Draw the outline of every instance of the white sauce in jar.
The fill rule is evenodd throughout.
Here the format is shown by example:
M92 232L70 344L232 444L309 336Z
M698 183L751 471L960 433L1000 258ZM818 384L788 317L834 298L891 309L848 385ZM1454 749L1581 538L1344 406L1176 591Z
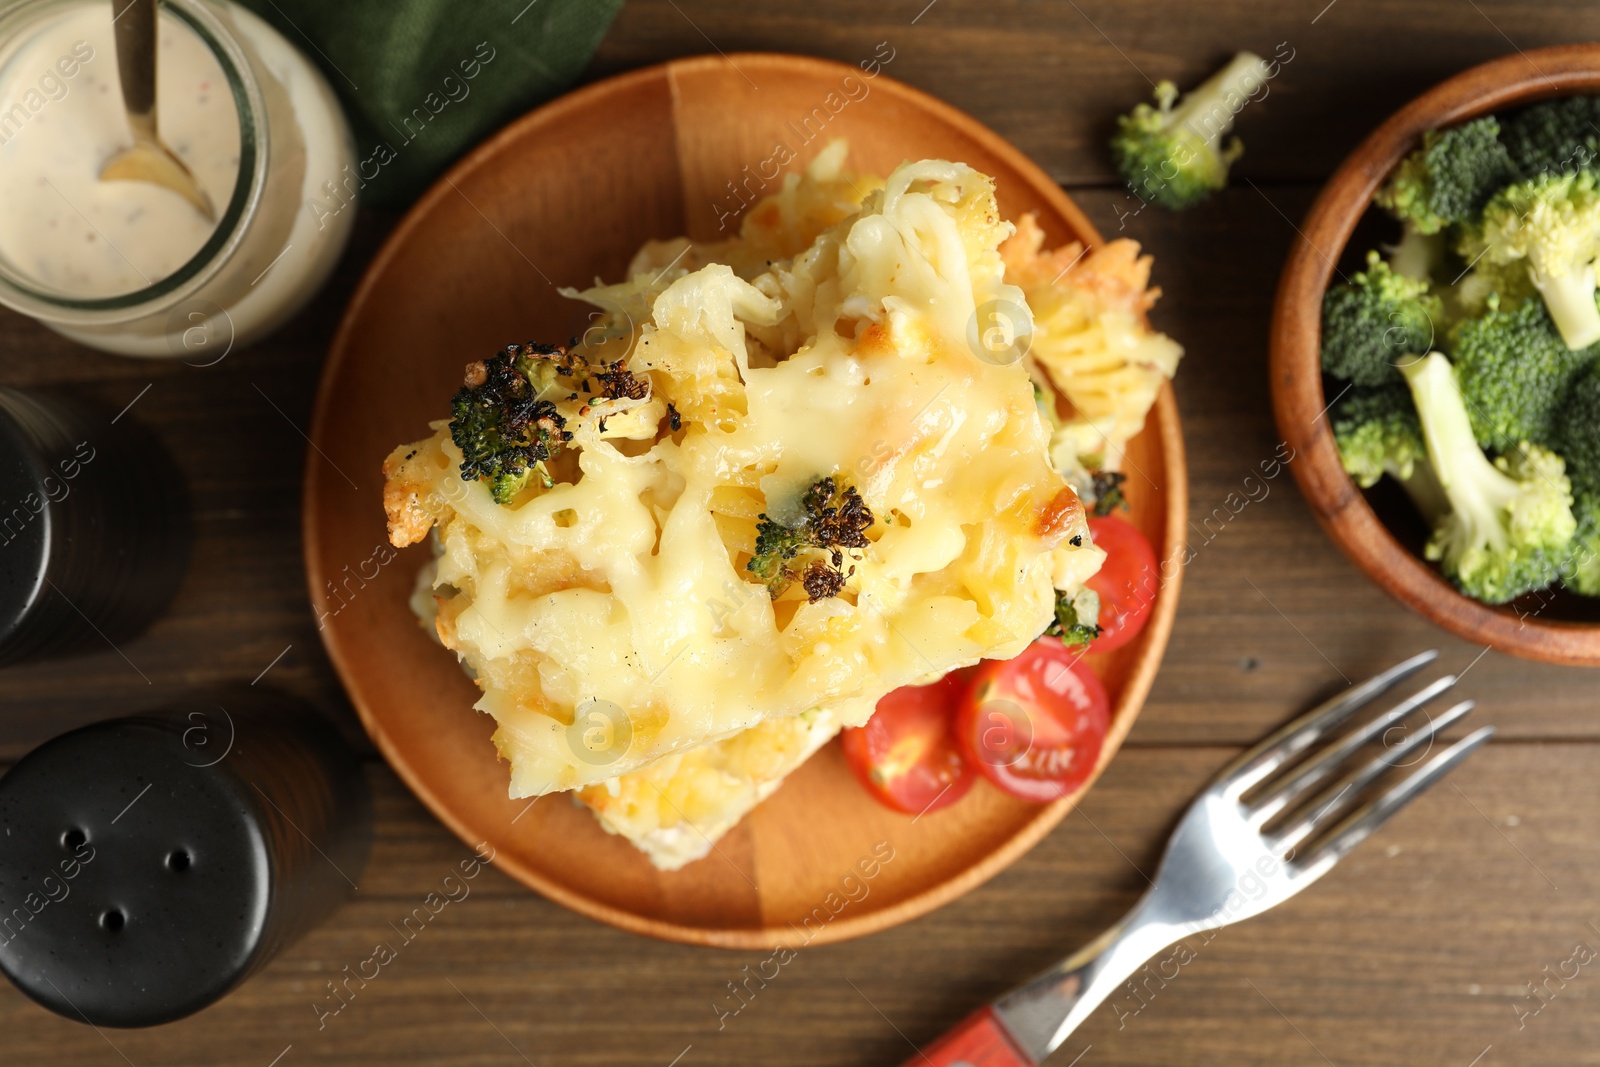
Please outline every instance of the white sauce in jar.
M0 0L0 304L25 312L67 337L106 351L211 365L281 325L315 294L338 261L354 222L358 183L351 133L331 87L304 55L265 21L228 0L163 0L158 41L158 119L163 139L191 166L222 217L214 226L178 195L146 183L97 180L108 155L131 142L121 104L110 5L103 0L35 0L8 18Z
M132 143L123 108L108 3L86 3L49 22L11 52L0 71L0 254L21 277L72 298L110 297L145 288L176 272L200 250L216 226L177 193L148 182L98 180L106 159ZM181 20L163 9L159 18L157 81L158 120L162 139L192 171L220 214L239 178L240 128L236 103L222 68L206 43Z

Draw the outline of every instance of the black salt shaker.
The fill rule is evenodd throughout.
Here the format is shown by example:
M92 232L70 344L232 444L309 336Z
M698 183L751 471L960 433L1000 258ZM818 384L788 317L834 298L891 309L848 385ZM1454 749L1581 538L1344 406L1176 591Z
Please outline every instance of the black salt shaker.
M187 494L180 472L166 451L125 412L120 415L63 392L0 390L0 665L127 640L142 631L169 604L186 568L190 538Z
M33 750L0 780L0 970L29 997L63 1016L98 1026L146 1027L184 1017L216 1001L334 910L359 879L371 837L371 803L359 759L329 722L300 700L270 691L242 688L190 697L150 714L102 722L64 734Z

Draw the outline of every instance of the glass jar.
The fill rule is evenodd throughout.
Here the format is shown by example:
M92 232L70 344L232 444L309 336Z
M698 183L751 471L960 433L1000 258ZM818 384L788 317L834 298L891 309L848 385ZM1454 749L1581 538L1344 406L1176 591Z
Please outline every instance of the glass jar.
M173 270L130 291L92 296L58 280L41 281L51 247L44 241L33 271L17 261L24 257L0 253L0 303L30 316L71 339L102 350L132 356L180 358L204 366L265 335L299 310L325 281L346 244L355 215L354 149L349 129L327 80L284 37L254 14L226 0L161 0L161 34L193 33L220 69L238 121L237 175L230 190L213 197L218 222L199 249ZM55 103L77 88L67 78L86 67L85 51L96 64L95 91L117 93L110 5L103 0L16 0L0 4L0 78L12 92L0 101L0 166L7 150L45 152L73 131L62 128L66 110ZM21 70L19 58L34 43L102 16L105 26L92 25L98 47L79 41L33 83L33 70ZM132 248L162 239L162 234L133 228ZM20 209L0 198L0 226L6 226L5 211ZM76 211L102 237L87 213Z

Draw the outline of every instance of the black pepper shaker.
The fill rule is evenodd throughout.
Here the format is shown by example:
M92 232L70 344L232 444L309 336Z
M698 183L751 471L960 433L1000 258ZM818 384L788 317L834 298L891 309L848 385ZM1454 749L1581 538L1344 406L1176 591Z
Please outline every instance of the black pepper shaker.
M0 665L111 643L113 647L141 632L172 600L187 564L191 532L186 489L180 472L163 447L128 415L104 411L84 399L57 392L0 389Z
M184 1017L216 1001L337 908L360 876L371 838L371 802L359 758L329 722L301 700L248 687L193 696L155 712L96 724L61 735L27 754L0 782L0 970L29 997L65 1017L98 1026L145 1027Z

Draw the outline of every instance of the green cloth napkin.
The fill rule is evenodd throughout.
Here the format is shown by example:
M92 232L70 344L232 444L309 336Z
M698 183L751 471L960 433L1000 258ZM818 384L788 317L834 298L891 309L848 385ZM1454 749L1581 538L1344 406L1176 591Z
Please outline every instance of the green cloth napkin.
M503 125L565 89L584 68L624 0L367 0L238 0L273 26L319 66L346 106L366 187L361 194L367 203L396 208L407 204L463 153Z

